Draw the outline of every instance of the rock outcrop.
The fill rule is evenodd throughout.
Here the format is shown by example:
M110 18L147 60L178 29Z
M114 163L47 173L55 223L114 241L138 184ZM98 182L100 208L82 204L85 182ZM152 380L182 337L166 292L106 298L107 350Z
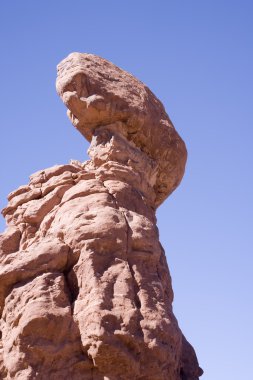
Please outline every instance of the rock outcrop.
M193 349L182 334L172 310L173 294L170 275L163 248L160 243L156 224L155 209L179 184L183 175L186 158L185 145L175 130L161 103L146 86L129 74L103 59L90 54L73 53L58 65L57 91L68 108L68 114L73 124L91 143L89 150L90 160L83 163L72 161L67 165L59 165L33 174L28 185L22 186L8 196L8 206L2 211L8 226L0 238L0 379L10 379L135 380L197 380L202 373Z

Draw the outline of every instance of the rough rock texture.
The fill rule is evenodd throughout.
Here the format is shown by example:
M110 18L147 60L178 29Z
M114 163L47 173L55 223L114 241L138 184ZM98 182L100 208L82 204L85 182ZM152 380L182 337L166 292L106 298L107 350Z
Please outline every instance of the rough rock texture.
M29 185L22 186L8 196L9 203L2 212L6 219L8 227L0 237L0 327L1 331L0 348L0 379L145 380L197 380L202 373L193 349L182 334L172 310L173 293L164 251L159 242L155 213L156 208L178 185L183 175L186 158L186 150L183 142L176 132L162 105L146 86L129 74L101 58L90 54L73 53L58 65L57 91L69 109L69 115L74 125L91 143L89 153L91 160L84 163L73 161L67 165L58 165L31 175Z

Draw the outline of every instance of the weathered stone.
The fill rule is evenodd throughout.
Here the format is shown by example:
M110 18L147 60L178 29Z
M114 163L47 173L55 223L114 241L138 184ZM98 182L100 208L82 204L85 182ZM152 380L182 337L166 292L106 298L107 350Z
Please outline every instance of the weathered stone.
M149 156L157 162L158 169L155 187L156 191L156 205L160 204L179 184L183 175L186 159L186 151L184 143L177 133L162 104L146 86L130 74L102 58L91 54L72 53L58 65L57 91L68 108L68 114L74 126L90 141L97 127L121 122L121 133ZM119 132L119 125L114 128Z
M0 254L7 254L12 253L18 251L21 238L21 231L17 227L11 226L9 227L8 227L4 233L0 235Z
M35 200L30 201L24 213L23 218L24 222L32 224L39 224L48 213L58 204L59 204L64 193L72 187L68 185L60 185L62 186L58 186L52 191L41 199Z
M66 174L66 172L70 172L75 173L79 171L79 170L76 166L72 165L68 164L70 165L56 165L51 168L46 169L39 171L35 173L30 176L30 183L31 185L35 185L39 183L43 183L49 180L53 177L57 176L57 177L61 175L62 174Z
M0 306L2 314L0 325L2 336L0 340L0 378L5 380L14 379L137 380L197 380L202 373L193 349L182 334L172 310L173 294L170 275L164 252L160 244L155 213L156 208L178 185L183 175L186 158L185 145L175 130L162 105L146 86L129 74L103 59L90 54L73 53L58 65L57 91L69 109L68 113L74 125L91 143L89 150L91 160L84 163L72 160L69 165L58 165L31 175L29 186L23 186L9 195L9 203L3 212L9 227L0 237Z
M56 239L51 239L47 241L44 239L43 243L35 244L33 245L31 250L23 251L19 251L8 255L1 258L0 267L0 281L1 285L0 292L0 315L3 305L4 297L6 296L6 292L14 285L20 282L37 276L38 274L50 271L63 271L67 269L69 247L64 244L60 241Z
M19 206L30 201L34 199L37 199L41 197L41 190L39 189L32 189L32 190L20 194L12 198L10 202L7 206L7 207L2 210L2 213L4 217L8 214L12 212L18 208L18 206Z
M9 194L7 198L8 198L8 202L9 201L13 198L19 195L27 192L31 190L32 189L28 186L30 185L23 185L25 186L21 186L17 189L13 191Z

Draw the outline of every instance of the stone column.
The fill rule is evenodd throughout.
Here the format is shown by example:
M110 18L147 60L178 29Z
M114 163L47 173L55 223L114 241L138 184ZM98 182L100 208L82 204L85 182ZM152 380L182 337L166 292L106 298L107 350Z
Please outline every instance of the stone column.
M73 53L58 65L57 91L68 108L68 114L73 124L91 143L89 150L90 160L83 163L73 161L67 165L60 165L38 172L31 176L29 185L23 186L9 195L9 205L2 211L9 226L0 239L0 297L1 317L0 374L3 379L158 380L197 380L202 373L193 349L182 334L172 310L173 294L170 275L156 225L155 209L178 185L183 175L186 158L186 150L183 142L176 132L162 105L147 87L132 76L102 58L89 54Z

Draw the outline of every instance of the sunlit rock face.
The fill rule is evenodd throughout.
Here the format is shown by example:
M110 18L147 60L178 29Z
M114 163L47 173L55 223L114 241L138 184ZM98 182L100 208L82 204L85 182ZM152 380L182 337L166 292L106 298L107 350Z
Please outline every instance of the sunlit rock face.
M173 294L170 275L164 252L159 240L155 210L179 184L183 176L186 159L185 145L175 130L161 103L145 85L129 74L102 58L89 54L72 53L58 65L57 90L68 109L68 114L73 124L91 143L89 150L90 160L83 163L72 161L68 164L55 166L33 174L28 185L22 186L8 196L8 206L2 211L7 223L7 229L0 237L0 327L1 331L0 348L0 379L14 379L133 380L197 380L202 373L193 349L182 334L172 310Z

